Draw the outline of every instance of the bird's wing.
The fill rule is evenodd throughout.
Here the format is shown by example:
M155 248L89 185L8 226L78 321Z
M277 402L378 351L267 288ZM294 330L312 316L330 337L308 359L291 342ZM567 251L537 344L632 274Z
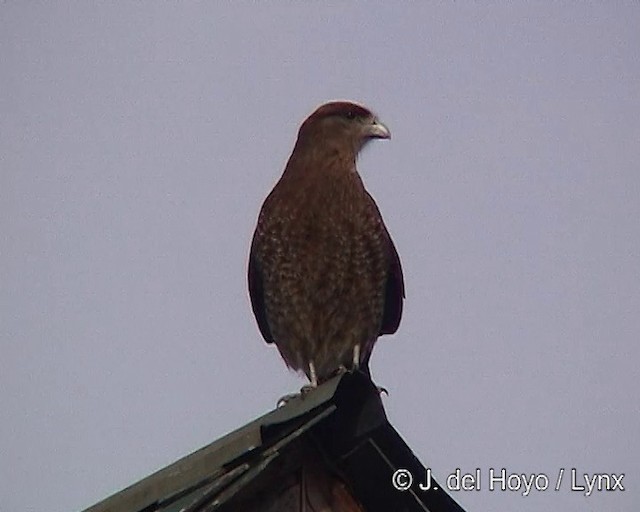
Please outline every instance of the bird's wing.
M380 335L387 334L392 334L396 332L400 323L403 307L403 302L405 295L405 291L403 275L400 259L394 244L387 231L390 250L390 261L386 286L383 319L380 331Z
M266 315L264 300L263 283L261 271L255 257L254 247L255 243L255 236L254 238L249 256L248 273L248 284L251 303L253 311L257 321L260 332L267 343L273 343L274 341L268 322Z

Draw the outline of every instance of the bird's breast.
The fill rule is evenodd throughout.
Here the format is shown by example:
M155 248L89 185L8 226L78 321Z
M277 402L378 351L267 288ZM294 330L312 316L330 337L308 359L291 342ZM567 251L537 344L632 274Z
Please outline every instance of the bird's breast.
M384 244L384 233L377 212L362 194L333 189L325 193L301 194L297 197L284 196L271 204L269 213L262 227L263 258L271 261L265 262L281 285L300 287L307 293L314 293L318 290L332 290L336 293L349 288L368 286L381 290L383 286L375 276L384 271L387 257Z

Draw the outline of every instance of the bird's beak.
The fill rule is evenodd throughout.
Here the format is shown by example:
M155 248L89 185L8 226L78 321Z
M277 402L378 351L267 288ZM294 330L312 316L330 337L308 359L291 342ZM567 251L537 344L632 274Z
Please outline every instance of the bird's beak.
M391 135L389 130L383 123L376 119L374 119L373 122L366 127L366 133L369 138L390 139Z

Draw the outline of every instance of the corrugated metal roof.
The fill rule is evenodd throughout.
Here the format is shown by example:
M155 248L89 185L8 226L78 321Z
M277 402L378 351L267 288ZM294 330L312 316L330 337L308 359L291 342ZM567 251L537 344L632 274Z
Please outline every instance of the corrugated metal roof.
M251 498L253 493L262 492L276 481L300 467L309 448L318 453L326 468L345 482L366 510L399 510L462 511L458 504L440 488L422 492L416 487L404 492L394 489L390 479L397 468L406 468L416 475L424 475L425 469L387 420L377 388L366 375L356 372L339 376L311 391L288 401L282 406L91 507L84 512L200 512L218 510L238 510L238 504Z

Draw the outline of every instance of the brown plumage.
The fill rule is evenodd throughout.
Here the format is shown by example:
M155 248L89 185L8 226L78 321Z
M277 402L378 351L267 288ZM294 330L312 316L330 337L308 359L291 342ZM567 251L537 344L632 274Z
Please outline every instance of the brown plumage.
M378 336L396 332L401 318L404 293L403 275L399 258L376 204L366 190L356 169L357 154L371 138L389 138L389 131L367 108L350 102L341 101L323 104L303 122L296 144L282 176L263 204L251 246L248 271L249 289L253 311L263 337L269 343L275 343L288 366L304 372L314 386L341 370L362 366L366 370L371 350Z

